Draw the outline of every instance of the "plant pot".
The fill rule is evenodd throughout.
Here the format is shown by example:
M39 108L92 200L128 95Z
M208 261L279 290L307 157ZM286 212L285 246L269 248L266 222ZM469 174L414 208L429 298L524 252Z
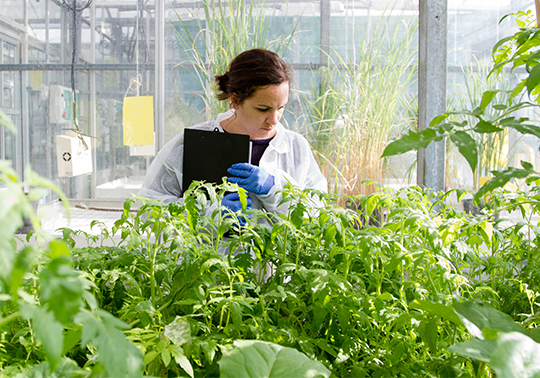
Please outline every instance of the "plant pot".
M358 212L360 216L359 216L362 226L358 225L354 226L358 229L362 228L368 225L370 226L381 227L386 220L386 215L381 213L379 209L374 209L371 215L367 217L364 210L360 204L353 201L348 201L346 204L346 208L354 210Z
M464 199L460 202L462 202L464 212L474 216L484 215L485 214L481 211L485 208L483 204L477 205L475 205L473 199L471 198L469 199ZM494 218L496 221L499 217L499 213L494 213Z
M464 199L461 201L463 206L463 211L472 215L483 215L482 211L481 210L485 207L481 204L479 205L475 205L473 199L471 198L469 199Z
M26 217L23 217L23 226L18 229L15 233L16 234L27 234L32 231L34 230L30 218ZM37 201L33 201L32 204L33 209L34 213L37 213L38 208L39 204Z

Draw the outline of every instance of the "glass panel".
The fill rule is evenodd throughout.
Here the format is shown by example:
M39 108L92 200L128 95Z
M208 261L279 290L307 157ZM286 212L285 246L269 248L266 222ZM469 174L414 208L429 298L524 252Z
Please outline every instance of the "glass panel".
M14 20L19 23L23 24L24 8L24 1L18 0L0 0L0 15L8 19Z
M314 101L323 97L330 86L340 94L341 116L326 121L340 126L355 111L367 112L371 109L385 109L392 116L384 121L393 133L415 125L417 113L415 57L418 41L416 23L418 19L418 1L394 0L369 1L348 0L330 1L330 62L342 65L340 70L319 70L321 59L321 2L287 2L280 0L266 3L264 9L256 2L247 2L245 11L237 8L232 0L235 16L234 27L222 28L212 20L206 20L204 3L197 1L166 1L165 6L165 47L166 59L164 136L167 141L189 126L214 117L218 106L210 89L212 75L223 71L228 60L242 50L257 45L276 50L293 66L293 85L283 124L305 134L316 148L322 148L312 115ZM93 157L95 165L91 175L67 178L59 177L56 159L56 137L73 128L72 107L54 107L68 102L72 87L70 70L28 71L28 115L29 137L30 161L38 172L62 185L70 196L113 195L104 189L119 181L140 180L153 157L133 155L123 141L122 114L124 97L140 95L155 96L155 73L153 69L155 53L155 2L144 0L116 0L112 1L94 1L95 17L91 17L91 7L78 13L76 38L79 63L122 64L122 69L76 71L74 75L78 99L78 126L82 132L94 137ZM448 0L448 107L452 109L478 95L467 93L466 84L491 64L491 49L497 40L517 30L512 18L498 23L504 14L533 7L533 0ZM71 40L72 14L64 1L27 1L28 37L28 63L71 63L73 57ZM19 72L3 71L0 78L2 106L21 124L18 100L20 96ZM23 25L24 21L24 1L0 0L0 15ZM391 162L392 171L385 171L385 182L403 182L412 161ZM411 76L391 77L398 70L384 71L392 57L392 50L408 64L410 56ZM18 48L15 42L2 40L2 63L17 63ZM227 11L221 14L217 7L208 7L207 14L219 15L221 22L229 20ZM399 93L385 92L387 84L405 82ZM197 55L210 71L190 69ZM14 154L13 142L5 138L6 154ZM226 42L212 45L212 38L235 36ZM375 124L373 113L365 113L363 118ZM63 91L67 97L55 102ZM399 45L409 35L407 46ZM393 98L400 99L395 106L391 104ZM242 22L250 24L244 31ZM342 145L333 150L349 148ZM77 1L83 7L87 1ZM95 29L89 24L95 20Z
M15 108L15 71L4 71L3 74L2 88L3 96L3 106L7 109L11 108L11 109ZM16 63L15 54L15 45L3 41L2 58L2 63L7 64L12 64Z
M513 1L507 0L487 1L459 1L455 0L448 3L448 74L447 101L449 110L473 109L479 106L483 91L487 90L512 88L518 81L520 69L512 73L504 72L497 78L495 74L488 78L492 63L492 49L498 40L515 33L518 29L514 16L508 17L500 22L504 15L519 11L534 10L534 1L530 0ZM447 171L446 184L448 188L460 188L475 189L480 185L481 177L491 176L491 170L514 166L521 167L520 159L536 163L538 141L537 137L525 137L514 131L494 137L491 133L481 139L479 155L483 157L474 176L468 165L455 146L448 142L447 147ZM490 106L486 111L487 118L495 118L498 111ZM537 115L521 111L515 115L537 119ZM499 95L494 102L504 103L504 99ZM467 122L473 125L478 121L468 117ZM489 156L490 164L485 160Z

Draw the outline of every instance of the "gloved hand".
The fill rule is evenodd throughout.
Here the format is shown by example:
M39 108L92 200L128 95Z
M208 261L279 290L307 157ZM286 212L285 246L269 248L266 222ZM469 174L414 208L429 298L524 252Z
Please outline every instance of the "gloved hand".
M227 171L233 176L228 178L228 181L232 183L236 183L241 187L250 192L263 195L267 194L275 184L275 178L263 169L248 163L238 163L232 165Z
M233 192L225 195L222 200L221 204L229 209L233 212L237 212L242 211L242 207L239 196L238 192ZM253 209L252 204L253 200L249 197L247 197L247 204L246 209ZM239 216L238 219L241 226L246 226L246 220L244 216ZM226 210L222 211L222 215L230 216Z

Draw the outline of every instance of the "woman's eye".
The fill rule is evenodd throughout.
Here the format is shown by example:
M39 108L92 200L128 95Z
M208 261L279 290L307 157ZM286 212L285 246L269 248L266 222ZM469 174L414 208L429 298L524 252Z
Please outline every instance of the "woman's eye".
M259 111L264 112L268 111L270 109L268 108L258 108Z

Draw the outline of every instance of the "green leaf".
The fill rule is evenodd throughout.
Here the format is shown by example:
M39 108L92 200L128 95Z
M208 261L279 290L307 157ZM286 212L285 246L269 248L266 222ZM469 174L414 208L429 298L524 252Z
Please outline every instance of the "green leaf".
M460 318L455 311L454 307L445 305L440 303L435 303L430 301L424 300L416 300L411 303L410 308L414 309L418 309L440 317L456 324L462 326L464 325Z
M485 183L478 191L474 196L475 200L477 201L487 194L491 192L497 188L504 187L510 180L515 179L523 179L535 173L531 166L526 163L527 162L522 162L522 166L524 166L524 169L514 168L508 168L502 171L498 172L494 172L494 177Z
M485 121L486 120L482 120L477 123L473 129L474 132L487 134L488 133L493 133L502 131L503 129L494 125L493 123Z
M79 343L81 339L82 331L79 327L75 329L67 331L64 335L63 350L63 354L67 354L70 351Z
M31 321L37 339L41 341L44 350L50 365L52 371L54 371L62 356L64 337L62 324L56 320L54 314L46 309L45 307L40 307L33 305L26 305L21 306L21 312L23 316Z
M391 273L400 265L403 260L406 254L402 252L398 252L394 254L385 267L386 272Z
M61 240L54 240L49 243L49 254L51 258L53 260L58 258L62 256L65 256L70 257L71 255L68 247L66 243Z
M201 272L205 272L209 270L211 267L215 266L219 269L225 273L227 272L229 268L227 263L224 261L220 259L215 258L211 258L207 260L206 260L202 266L201 267Z
M296 204L290 216L291 223L298 229L301 228L304 220L304 214L306 211L306 207L304 203L299 203L297 204Z
M473 172L475 172L478 162L478 151L477 147L476 142L468 133L462 131L458 131L449 137L452 141L458 148L460 152L465 158L469 164Z
M508 333L499 333L497 340L497 348L493 353L489 365L495 372L497 377L527 378L531 377L536 378L540 377L540 344L536 343L530 338L518 332L512 332Z
M171 353L176 362L189 376L193 378L194 377L194 373L193 368L187 357L184 355L181 348L176 346L177 345L174 345L170 347L170 349Z
M540 127L535 125L523 123L530 120L527 118L522 118L516 119L513 117L511 117L501 121L501 125L503 126L512 128L523 134L528 134L533 135L540 138Z
M11 273L11 292L14 297L16 297L19 287L22 281L24 275L31 267L37 252L37 246L29 245L18 252L15 258L13 269Z
M244 213L247 211L247 202L248 192L244 189L240 187L238 189L239 198L241 205L243 214Z
M529 94L530 95L540 82L540 64L536 64L530 72L526 82L527 82L527 90Z
M496 95L499 91L498 90L488 91L485 91L482 96L480 107L482 111L485 111L486 107L490 104Z
M84 347L90 342L97 347L98 355L98 361L104 365L108 373L108 376L119 377L142 377L143 357L140 351L131 343L127 340L125 335L121 330L129 327L128 325L104 311L99 310L93 313L85 311L78 314L75 321L83 324L81 344Z
M164 332L165 336L174 344L178 346L182 346L183 344L190 343L192 339L190 326L187 320L186 321L183 317L177 316L174 321L167 325Z
M527 330L518 324L514 322L510 316L497 310L490 306L482 304L478 304L473 302L464 302L455 304L454 303L453 307L465 326L471 334L473 336L480 339L484 339L483 329L488 328L504 332L520 332L524 334L528 334Z
M464 356L488 363L490 361L491 357L497 346L497 340L487 340L473 339L463 343L457 344L450 347L448 351Z
M330 377L331 372L323 366L320 362L310 359L305 355L295 349L281 346L273 343L250 340L235 340L232 350L225 352L219 362L221 378L256 378L260 377L279 378L324 377Z
M80 277L78 272L71 267L70 262L63 253L58 253L59 250L63 252L63 243L56 243L56 245L61 247L51 254L55 255L58 254L62 256L50 261L46 268L42 270L39 276L39 282L41 287L40 296L43 302L48 304L50 309L54 312L56 319L65 324L71 323L73 317L83 305L82 297L84 289L83 281Z
M243 313L241 306L237 303L233 301L230 305L230 310L232 315L233 321L233 323L237 329L241 329L242 325L242 321Z
M426 325L425 332L425 338L427 343L429 347L432 352L436 352L437 351L438 329L438 319L434 317L432 317L428 322Z
M427 147L431 142L442 140L442 136L437 134L437 132L433 129L429 128L418 132L411 131L397 140L390 143L388 145L385 149L381 157L385 157L400 154L407 152L411 150L416 150Z
M430 127L432 127L438 125L443 121L447 119L451 114L452 113L446 113L441 115L440 115L434 118L430 123Z
M166 367L170 364L171 358L171 352L167 349L166 348L161 351L161 358L165 367Z

